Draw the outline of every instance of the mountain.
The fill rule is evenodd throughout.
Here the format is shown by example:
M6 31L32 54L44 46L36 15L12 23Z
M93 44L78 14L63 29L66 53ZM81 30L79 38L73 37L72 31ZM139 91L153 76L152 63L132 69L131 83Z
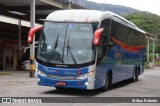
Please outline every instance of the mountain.
M133 13L142 13L153 14L151 13L146 11L142 11L129 7L118 5L109 4L105 3L98 3L90 1L84 0L70 0L72 3L77 4L80 6L85 7L88 9L96 10L109 11L110 11L122 16L127 15ZM122 1L123 3L123 0Z
M123 6L110 4L103 3L99 3L88 1L86 2L86 6L88 9L99 10L106 11L110 11L122 16L123 15L127 15L133 13L140 13L144 12L150 14L152 13L150 13L145 11L141 11L133 8Z

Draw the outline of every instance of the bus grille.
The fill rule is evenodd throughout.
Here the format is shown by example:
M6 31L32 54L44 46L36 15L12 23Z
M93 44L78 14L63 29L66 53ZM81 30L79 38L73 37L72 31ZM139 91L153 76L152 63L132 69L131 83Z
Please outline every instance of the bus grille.
M47 75L47 78L55 79L64 80L76 80L78 78L75 76L63 76L51 75Z

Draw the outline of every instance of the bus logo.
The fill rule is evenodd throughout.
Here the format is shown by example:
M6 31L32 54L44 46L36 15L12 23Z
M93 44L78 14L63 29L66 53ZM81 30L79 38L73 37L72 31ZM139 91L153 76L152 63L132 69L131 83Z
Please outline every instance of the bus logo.
M11 103L11 98L2 98L2 103Z
M77 75L77 73L65 71L65 74L72 75Z

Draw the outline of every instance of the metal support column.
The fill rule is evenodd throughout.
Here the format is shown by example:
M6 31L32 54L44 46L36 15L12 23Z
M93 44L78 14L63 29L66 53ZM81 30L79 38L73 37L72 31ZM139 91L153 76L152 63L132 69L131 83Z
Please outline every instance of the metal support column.
M147 68L149 68L149 45L150 41L149 43L149 37L146 39L148 40L147 43Z
M152 62L154 68L155 55L154 57L155 53L155 39L153 37L153 42L152 55Z
M71 9L72 8L71 3L70 1L68 5L67 3L67 8L65 9Z
M71 7L71 0L67 0L68 3L64 3L63 5L63 9L71 9L72 5Z
M18 54L18 62L17 60L18 67L17 67L19 71L20 67L21 63L20 65L21 59L20 55L21 49L21 19L19 19L18 22L18 52L17 50Z
M35 71L34 73L35 68L34 64L35 52L35 35L33 38L32 44L30 46L30 77L34 77L34 75ZM30 28L34 28L35 26L35 0L31 0L30 11L30 22L31 20Z

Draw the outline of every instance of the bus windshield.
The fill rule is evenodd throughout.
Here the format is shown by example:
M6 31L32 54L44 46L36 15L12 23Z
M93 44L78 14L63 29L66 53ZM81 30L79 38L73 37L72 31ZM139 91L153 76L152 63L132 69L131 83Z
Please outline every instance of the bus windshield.
M73 23L51 22L45 22L41 35L41 37L39 43L37 54L37 59L38 59L44 62L56 64L71 65L79 64L94 63L95 59L95 51L94 47L92 43L94 31L96 30L98 23Z

